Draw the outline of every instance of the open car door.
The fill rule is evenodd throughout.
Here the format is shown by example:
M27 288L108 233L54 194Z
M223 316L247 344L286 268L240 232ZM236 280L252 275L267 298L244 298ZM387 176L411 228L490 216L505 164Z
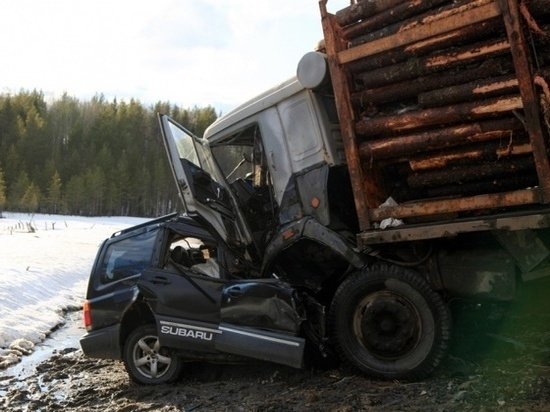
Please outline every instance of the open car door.
M248 246L253 242L250 232L233 196L211 153L208 143L195 136L168 116L159 114L159 120L168 157L185 211L189 216L199 216L209 223L229 245L238 246Z

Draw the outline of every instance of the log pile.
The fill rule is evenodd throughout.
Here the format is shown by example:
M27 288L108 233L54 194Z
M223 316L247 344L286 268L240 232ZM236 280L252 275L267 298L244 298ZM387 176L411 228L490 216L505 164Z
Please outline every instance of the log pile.
M501 208L550 203L550 168L548 158L548 136L550 121L550 0L361 0L334 14L326 12L327 0L321 0L321 9L327 55L361 229L370 229L375 222L388 217L413 219L420 216L493 211ZM400 205L382 210L379 206L391 195Z

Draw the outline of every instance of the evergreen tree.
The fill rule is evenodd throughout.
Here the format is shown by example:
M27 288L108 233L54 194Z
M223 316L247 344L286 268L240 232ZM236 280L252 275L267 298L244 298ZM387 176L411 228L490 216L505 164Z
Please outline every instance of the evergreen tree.
M19 204L20 210L25 212L34 213L38 211L39 207L40 196L40 192L38 188L34 182L31 182L25 191L25 192L20 200Z
M60 212L62 209L62 203L61 205L62 197L62 182L59 174L56 169L51 177L49 185L47 189L47 196L46 200L47 204L47 212L55 214Z
M193 125L194 129L193 131L196 135L201 136L210 124L211 124L216 120L217 116L214 108L210 106L202 109L195 107L193 110Z
M6 188L4 178L4 174L0 164L0 218L2 217L2 213L4 206L6 203Z
M3 160L6 188L8 194L11 190L11 189L19 175L21 168L21 158L18 152L15 144L12 144L7 151L6 157Z
M129 215L130 203L130 183L131 179L130 166L126 153L127 152L123 152L120 157L116 167L112 172L114 174L113 178L117 185L115 190L119 201L119 209L115 211L116 214L125 215Z
M86 196L83 177L79 175L71 177L66 186L65 195L63 203L66 208L65 213L77 215L82 215L86 211L85 207L86 201Z
M84 186L86 189L87 206L86 210L86 214L93 215L101 215L103 210L102 205L103 201L105 180L103 172L98 166L91 169L88 169L84 177Z
M170 212L178 208L177 190L172 177L160 135L157 113L167 114L196 134L201 135L206 127L218 117L212 107L184 109L166 102L160 102L149 108L134 99L128 102L108 101L101 95L94 96L90 101L82 102L65 95L47 105L42 92L22 92L15 95L0 95L0 162L2 166L0 184L0 208L57 213L156 216Z
M23 211L22 205L24 205L23 198L29 187L31 183L28 174L24 169L19 174L11 189L9 193L9 197L8 208L12 209L16 211Z

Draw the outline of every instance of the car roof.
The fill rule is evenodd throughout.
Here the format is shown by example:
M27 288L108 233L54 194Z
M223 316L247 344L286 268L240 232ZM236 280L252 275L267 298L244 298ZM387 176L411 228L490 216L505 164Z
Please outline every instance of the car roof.
M185 216L181 216L176 220L165 223L165 227L175 232L186 236L195 237L206 240L215 241L220 241L209 231L208 231L206 227L199 222L192 218Z

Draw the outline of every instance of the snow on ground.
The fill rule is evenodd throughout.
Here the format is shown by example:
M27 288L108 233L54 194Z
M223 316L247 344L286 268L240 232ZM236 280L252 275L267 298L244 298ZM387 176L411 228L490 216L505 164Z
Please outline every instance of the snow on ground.
M20 361L21 356L32 352L34 345L44 340L51 330L64 323L63 311L79 308L84 300L88 278L98 247L103 240L115 232L147 220L143 218L123 217L96 217L92 218L73 216L3 213L0 222L0 370Z

